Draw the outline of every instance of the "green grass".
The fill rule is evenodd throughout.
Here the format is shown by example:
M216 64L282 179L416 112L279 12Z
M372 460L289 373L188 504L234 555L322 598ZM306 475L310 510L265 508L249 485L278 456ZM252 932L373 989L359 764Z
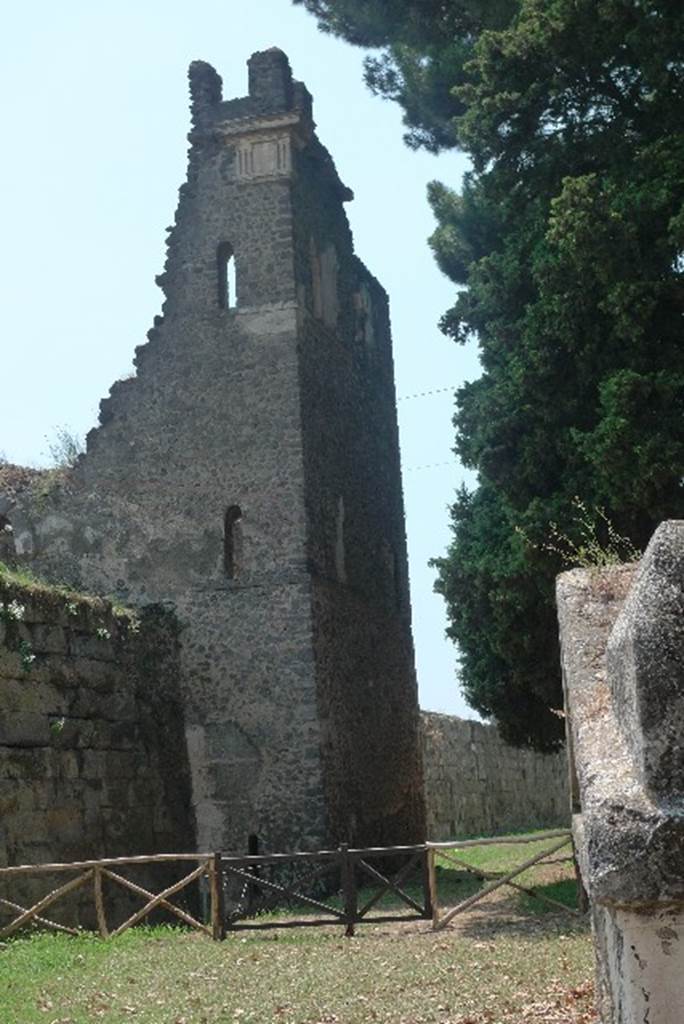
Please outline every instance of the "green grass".
M108 943L86 934L76 937L38 933L11 941L0 949L0 1024L125 1024L369 1024L593 1024L592 995L593 953L586 920L541 911L536 900L503 889L459 918L455 929L432 933L427 922L358 926L355 938L346 940L340 927L229 933L225 943L214 943L205 936L167 927L137 928ZM501 875L536 852L532 846L474 848L462 851L463 857L489 873ZM443 864L438 873L441 906L453 905L484 884L467 873ZM540 891L571 900L572 865L559 864L536 871ZM386 897L376 909L398 907L396 897Z
M460 858L467 861L477 868L486 871L495 871L503 874L511 870L517 865L537 855L543 851L560 842L562 837L555 839L543 838L527 843L504 843L509 836L501 836L502 842L494 844L461 849L455 845L453 852ZM543 835L542 830L524 832L524 836ZM564 848L553 856L566 855L568 848ZM466 842L471 840L462 840Z
M559 842L560 839L544 839L524 844L496 844L478 847L454 848L452 852L455 857L487 875L487 879L482 881L460 869L445 856L438 858L439 887L445 898L439 897L442 903L456 902L460 892L463 899L484 886L487 882L510 872L516 867ZM533 889L573 909L577 909L577 890L572 862L534 865L513 880L528 889ZM537 913L554 912L552 907L523 893L517 893L515 897L520 911L524 913ZM563 847L551 856L551 860L569 857L571 847Z
M32 571L27 568L11 568L0 560L0 580L8 584L12 584L24 587L43 587L48 588L47 584L43 583Z
M437 856L439 900L441 906L452 906L479 891L490 881L509 873L519 864L542 852L559 841L554 839L542 839L526 844L496 844L481 847L455 848L453 852L459 859L486 875L485 880L455 864L445 856ZM572 865L542 865L531 867L514 880L524 887L535 890L573 909L577 909L577 891ZM557 911L542 901L521 893L512 896L512 905L517 912L534 914ZM372 909L371 915L400 911L412 913L411 909L392 892L388 890ZM423 900L422 882L418 870L414 876L401 885L402 890L420 904ZM318 915L318 911L306 904L287 906L287 913L303 917ZM369 886L363 886L358 893L358 906L362 908L377 890ZM317 898L339 911L344 907L340 894ZM261 920L283 916L283 910L259 914ZM552 857L567 856L569 848L564 848ZM377 866L381 873L385 870L380 862Z
M592 951L585 931L556 924L522 932L478 933L385 932L371 928L349 941L338 932L317 930L229 937L224 944L170 929L137 929L108 944L93 938L40 935L13 942L0 957L0 1018L4 1024L121 1024L132 1021L142 1024L269 1024L365 1024L370 1021L388 1024L509 1022L519 1024L530 1005L546 1005L545 1017L525 1016L525 1021L555 1020L549 1013L557 1007L560 1022L588 1021Z
M573 909L577 909L578 902L577 897L577 885L575 879L566 878L544 884L534 886L534 890ZM519 899L523 910L535 914L555 912L553 907L540 900L521 893Z

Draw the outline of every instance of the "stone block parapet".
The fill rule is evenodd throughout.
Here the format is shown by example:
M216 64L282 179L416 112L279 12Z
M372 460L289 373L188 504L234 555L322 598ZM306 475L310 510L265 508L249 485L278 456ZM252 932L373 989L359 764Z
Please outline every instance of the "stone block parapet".
M179 672L177 629L174 617L158 606L143 610L138 616L114 610L109 602L40 585L12 582L5 574L0 579L0 867L195 849L195 829L190 803L190 783L178 688ZM26 905L46 892L45 879L27 875L12 881L10 894L0 875L0 896ZM87 900L79 912L87 915L69 923L90 924Z
M557 594L569 745L575 780L573 828L582 877L590 898L597 949L600 1010L606 1024L657 1021L661 1024L679 1023L684 1002L684 974L681 970L684 938L684 522L666 522L656 531L639 565L572 571L558 577Z

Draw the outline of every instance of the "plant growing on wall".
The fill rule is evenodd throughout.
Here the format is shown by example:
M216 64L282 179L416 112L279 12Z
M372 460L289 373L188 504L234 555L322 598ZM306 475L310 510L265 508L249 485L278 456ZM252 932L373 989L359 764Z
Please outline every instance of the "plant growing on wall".
M53 469L66 469L74 466L85 449L82 439L68 428L63 425L55 428L53 439L48 439L48 447Z
M28 673L36 657L29 640L20 638L18 626L23 620L25 615L25 606L15 598L0 602L0 621L6 624L4 643L8 649L17 651L19 655L22 669Z

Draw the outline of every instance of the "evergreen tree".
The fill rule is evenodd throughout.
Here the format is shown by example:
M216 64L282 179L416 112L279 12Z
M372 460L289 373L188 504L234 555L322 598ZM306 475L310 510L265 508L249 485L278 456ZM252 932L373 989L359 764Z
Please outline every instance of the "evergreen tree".
M549 541L551 528L580 544L582 529L572 500L578 495L590 513L602 507L615 529L642 547L661 518L684 516L684 120L684 6L677 0L484 0L367 2L363 0L302 0L327 30L382 52L367 61L367 78L373 89L403 104L410 143L436 149L455 144L470 154L473 168L458 191L434 182L429 197L439 225L430 241L441 269L462 288L441 326L456 342L478 337L483 376L459 390L455 418L457 452L465 465L477 469L480 483L472 494L461 492L452 509L453 539L446 557L437 559L438 589L447 600L451 635L460 648L463 691L474 708L496 718L506 739L547 749L561 741L562 724L551 710L562 705L552 583L564 560ZM607 521L597 515L597 526L606 541Z

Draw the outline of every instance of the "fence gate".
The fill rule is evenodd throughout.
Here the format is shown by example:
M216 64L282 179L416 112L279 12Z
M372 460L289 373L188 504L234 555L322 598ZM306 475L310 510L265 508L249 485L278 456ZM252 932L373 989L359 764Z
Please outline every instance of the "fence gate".
M344 845L335 850L313 852L235 857L216 854L214 865L215 876L220 880L220 915L225 931L332 925L343 925L347 935L353 935L356 924L432 919L427 851L424 845L416 846L351 849ZM380 903L388 894L402 909L380 907ZM295 910L295 917L281 915Z

